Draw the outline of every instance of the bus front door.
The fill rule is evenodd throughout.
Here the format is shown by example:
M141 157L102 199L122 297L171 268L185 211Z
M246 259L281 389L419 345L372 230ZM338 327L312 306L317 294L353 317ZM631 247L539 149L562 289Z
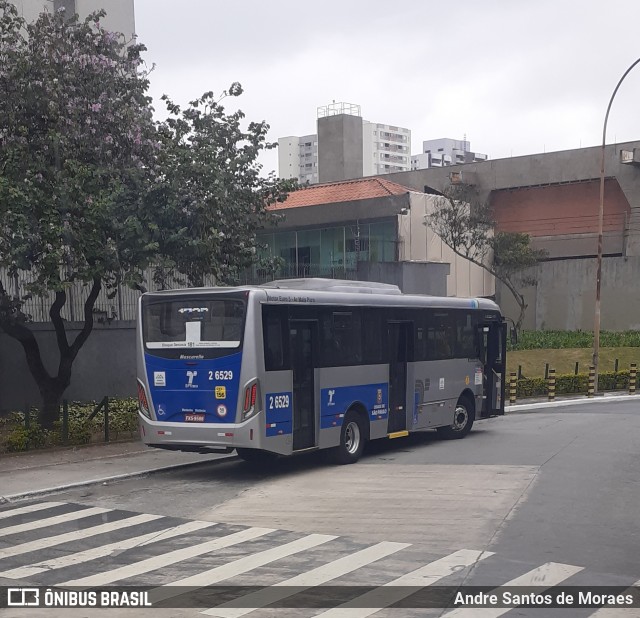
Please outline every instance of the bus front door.
M480 349L484 378L484 396L481 416L486 417L498 415L504 415L504 401L506 374L506 343L507 327L506 322L487 322L479 326Z
M317 326L317 322L291 321L289 332L290 336L291 360L293 371L293 450L299 450L315 446L315 415L314 352Z
M390 322L388 326L390 363L389 361L389 410L388 433L404 431L407 427L407 409L406 405L407 383L407 364L409 344L411 332L411 324L407 322Z

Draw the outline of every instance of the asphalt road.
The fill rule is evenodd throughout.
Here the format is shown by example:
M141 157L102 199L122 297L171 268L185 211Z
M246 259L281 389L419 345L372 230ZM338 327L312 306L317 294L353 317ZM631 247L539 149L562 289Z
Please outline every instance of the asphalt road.
M18 526L4 536L0 525L0 583L55 585L72 582L84 585L121 584L159 586L177 582L195 586L204 571L206 582L223 581L242 586L263 586L287 580L296 585L318 582L371 586L394 582L414 584L419 576L444 585L504 586L510 583L551 588L556 585L627 587L640 580L640 473L640 405L635 402L618 402L514 414L480 423L465 440L446 442L429 433L369 445L365 456L357 465L337 467L325 464L318 454L292 458L258 469L237 460L70 491L37 501L63 503L47 509L0 520ZM552 609L449 610L385 609L381 602L376 618L391 616L640 616L640 610ZM6 557L3 551L91 526L105 525L133 515L123 511L162 516L139 525ZM117 547L98 558L77 559L78 554L134 536L168 531L187 525L187 533L142 546ZM57 523L34 530L30 526L42 516L61 519L88 507L100 510L68 523ZM249 616L322 616L324 609L287 610L257 610ZM54 616L50 611L7 610L5 616ZM198 610L153 610L154 616L200 615ZM220 546L220 536L240 535L242 543ZM78 610L64 610L63 616L92 615ZM342 617L373 615L361 610ZM140 609L116 614L140 616ZM293 548L288 555L281 555L284 546Z

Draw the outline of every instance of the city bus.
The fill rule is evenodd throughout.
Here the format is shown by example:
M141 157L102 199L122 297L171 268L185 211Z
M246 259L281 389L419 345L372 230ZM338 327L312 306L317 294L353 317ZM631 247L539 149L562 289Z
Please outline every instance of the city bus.
M399 438L416 431L435 430L446 440L466 437L475 421L504 414L506 324L497 305L492 300L402 294L398 287L381 283L309 279L276 281L260 286L224 287L168 290L143 294L140 298L137 325L137 376L141 438L146 444L159 448L206 453L234 451L246 461L257 461L314 450L325 450L336 463L346 464L358 461L368 440Z

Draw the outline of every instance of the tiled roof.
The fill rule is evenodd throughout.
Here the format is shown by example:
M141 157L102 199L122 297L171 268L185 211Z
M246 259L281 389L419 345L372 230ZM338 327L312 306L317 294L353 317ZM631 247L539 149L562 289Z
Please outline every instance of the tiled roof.
M381 178L373 177L326 184L315 185L290 193L286 201L269 206L269 210L276 210L340 202L344 202L407 194L411 189L391 181Z

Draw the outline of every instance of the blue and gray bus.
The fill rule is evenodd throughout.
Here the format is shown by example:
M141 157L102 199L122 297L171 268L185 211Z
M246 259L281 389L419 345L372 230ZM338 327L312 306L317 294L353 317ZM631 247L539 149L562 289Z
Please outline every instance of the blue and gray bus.
M141 437L146 444L163 449L203 452L231 452L234 448L243 460L252 461L324 448L338 464L358 461L367 440L403 437L414 431L435 430L446 439L464 438L476 420L504 414L506 325L498 306L490 300L402 294L396 286L375 283L314 279L276 281L262 286L183 289L146 293L140 298L137 337L137 363Z

